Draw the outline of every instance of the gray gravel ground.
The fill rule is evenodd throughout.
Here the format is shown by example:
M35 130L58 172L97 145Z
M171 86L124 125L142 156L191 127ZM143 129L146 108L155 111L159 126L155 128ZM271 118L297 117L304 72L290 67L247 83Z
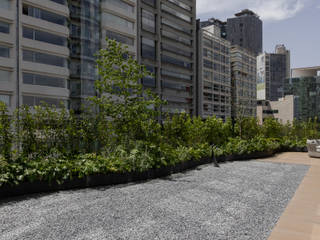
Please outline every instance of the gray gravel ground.
M224 164L219 168L215 168L211 165L203 166L195 170L184 173L174 175L164 179L158 179L142 183L100 188L69 191L18 198L0 202L0 240L23 239L37 240L48 239L56 240L61 239L71 240L76 239L144 239L148 240L157 239L185 239L200 240L213 239L266 240L270 232L308 170L307 166L282 164L251 161L252 162L236 162Z

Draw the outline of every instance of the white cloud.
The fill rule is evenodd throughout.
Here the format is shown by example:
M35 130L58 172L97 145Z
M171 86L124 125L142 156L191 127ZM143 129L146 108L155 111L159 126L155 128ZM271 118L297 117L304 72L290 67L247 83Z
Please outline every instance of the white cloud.
M236 12L246 8L248 8L254 11L264 20L275 21L279 20L283 20L295 16L298 12L302 10L305 4L308 0L235 0L197 0L197 7L198 15L209 14L213 16L218 13L225 12Z

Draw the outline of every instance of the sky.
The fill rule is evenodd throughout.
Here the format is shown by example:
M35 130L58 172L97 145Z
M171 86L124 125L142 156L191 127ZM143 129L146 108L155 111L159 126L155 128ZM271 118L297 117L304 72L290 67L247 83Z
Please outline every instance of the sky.
M284 44L291 52L291 68L315 66L320 66L320 0L197 0L197 17L203 20L213 17L224 21L228 18L233 17L235 13L247 8L257 13L263 21L263 47L265 52L274 52L275 44Z

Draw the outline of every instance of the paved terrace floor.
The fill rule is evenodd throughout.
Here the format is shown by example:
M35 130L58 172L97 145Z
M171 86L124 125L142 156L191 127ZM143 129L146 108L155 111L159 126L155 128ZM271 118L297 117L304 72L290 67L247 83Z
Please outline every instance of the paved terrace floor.
M320 240L320 159L307 157L307 154L301 153L287 153L279 155L277 158L265 159L269 162L280 163L297 164L308 165L310 168L298 189L279 220L270 237L269 240Z
M280 155L275 158L257 161L235 162L222 164L220 168L216 168L212 165L206 165L194 170L151 181L126 185L69 191L15 198L0 202L0 240L25 239L35 240L40 239L65 239L69 240L78 239L163 239L222 240L226 239L235 240L267 240L272 230L292 198L291 202L271 236L271 240L280 239L286 239L281 236L288 236L290 240L300 239L305 240L317 238L307 238L309 233L320 233L312 221L319 221L319 208L320 196L319 191L312 201L314 193L307 190L320 186L319 176L320 171L316 164L309 169L311 162L317 162L307 158L305 154L295 154ZM303 236L299 238L290 237L291 231L296 231ZM293 197L301 182L307 188L299 188L297 195ZM310 232L304 233L304 228Z

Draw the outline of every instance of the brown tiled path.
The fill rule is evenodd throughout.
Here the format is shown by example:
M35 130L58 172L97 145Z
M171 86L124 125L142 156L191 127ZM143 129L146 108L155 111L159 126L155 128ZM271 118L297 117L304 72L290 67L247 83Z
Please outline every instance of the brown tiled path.
M262 161L310 165L310 168L294 196L281 216L277 224L270 235L269 240L320 240L320 158L311 158L305 153L284 153L272 158L265 159Z

